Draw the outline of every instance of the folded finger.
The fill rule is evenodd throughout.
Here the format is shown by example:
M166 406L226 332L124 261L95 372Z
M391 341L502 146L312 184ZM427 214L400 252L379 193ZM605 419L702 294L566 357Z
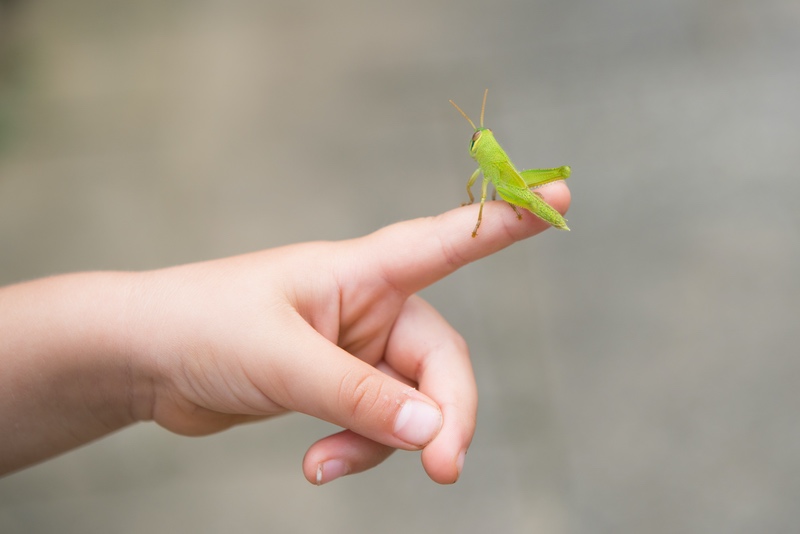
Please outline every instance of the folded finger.
M465 455L474 434L477 412L477 389L467 347L463 339L433 307L417 296L412 296L406 302L391 334L387 348L386 361L396 371L418 384L419 391L434 400L442 410L443 422L441 432L423 449L422 458L424 467L431 478L440 483L451 483L457 480L462 469Z

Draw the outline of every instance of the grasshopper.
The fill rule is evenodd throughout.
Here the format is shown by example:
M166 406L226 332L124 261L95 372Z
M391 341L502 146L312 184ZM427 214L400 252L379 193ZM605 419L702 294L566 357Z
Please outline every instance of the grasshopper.
M476 238L482 219L482 213L487 193L488 182L492 182L496 193L514 209L518 219L523 218L517 208L521 206L558 229L569 230L565 220L560 213L542 199L541 195L530 190L529 187L537 187L553 181L565 179L570 176L571 170L568 165L554 168L517 171L507 155L497 141L491 129L484 127L484 115L488 88L484 93L480 119L480 127L476 127L473 122L460 107L450 100L451 104L455 107L474 129L469 148L470 156L477 161L479 166L469 180L466 187L469 197L469 202L462 205L474 204L474 198L471 189L479 174L483 172L483 179L478 219L471 236Z

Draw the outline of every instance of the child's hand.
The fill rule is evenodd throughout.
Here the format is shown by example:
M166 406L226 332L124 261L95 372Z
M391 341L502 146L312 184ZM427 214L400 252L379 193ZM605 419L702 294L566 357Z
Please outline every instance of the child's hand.
M321 484L345 474L363 471L383 461L395 449L422 450L422 462L430 478L443 484L457 481L475 428L477 393L466 343L434 309L414 294L464 265L548 228L546 224L527 213L521 222L504 202L487 203L480 235L471 238L477 206L456 209L440 216L397 223L362 238L339 242L304 243L241 256L124 276L126 287L124 304L112 346L124 364L129 414L133 420L151 420L180 434L200 435L290 411L303 412L348 429L312 444L302 466L307 480ZM570 196L562 182L539 189L556 206L564 211Z

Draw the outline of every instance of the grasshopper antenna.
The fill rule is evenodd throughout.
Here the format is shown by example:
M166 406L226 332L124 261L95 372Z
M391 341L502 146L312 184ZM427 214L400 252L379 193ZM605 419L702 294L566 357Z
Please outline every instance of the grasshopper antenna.
M476 132L478 129L473 122L459 106L451 99L449 101L460 113L469 123L473 128Z
M488 93L488 88L486 88L484 93L482 105L480 119L480 123L482 129L484 126L484 116L486 101Z

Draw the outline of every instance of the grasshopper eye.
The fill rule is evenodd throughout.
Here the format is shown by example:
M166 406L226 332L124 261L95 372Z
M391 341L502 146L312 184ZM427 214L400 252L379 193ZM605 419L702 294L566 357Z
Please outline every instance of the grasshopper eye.
M473 135L471 139L470 148L471 152L474 148L477 141L481 136L481 131L476 131Z

